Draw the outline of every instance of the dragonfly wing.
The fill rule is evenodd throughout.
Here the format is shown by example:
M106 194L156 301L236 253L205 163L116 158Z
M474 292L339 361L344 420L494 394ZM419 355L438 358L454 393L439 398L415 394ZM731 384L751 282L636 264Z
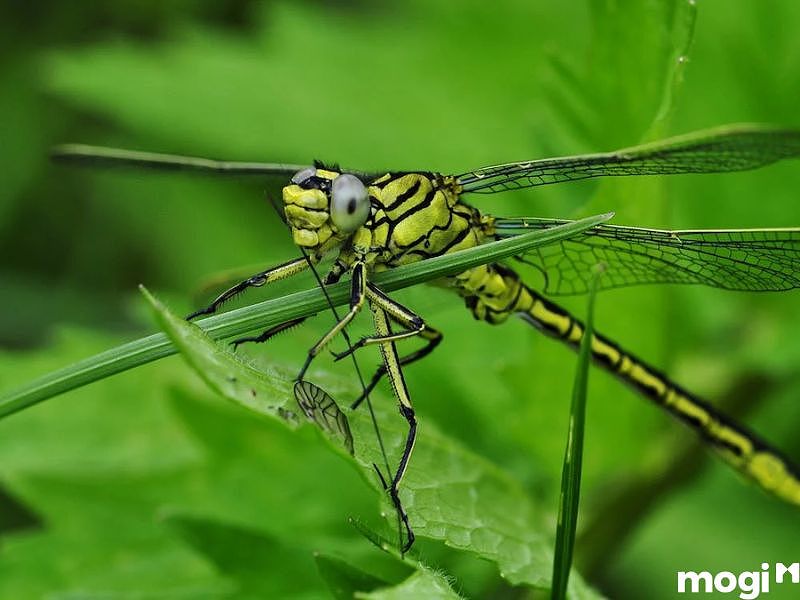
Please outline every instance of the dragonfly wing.
M538 268L546 279L545 292L555 295L586 294L592 281L594 265L602 263L607 267L599 286L604 289L652 283L702 284L728 290L773 291L800 288L800 229L691 230L687 231L674 231L607 225L600 225L573 237L548 245L531 249L519 259ZM560 220L529 218L497 219L497 235L504 237L539 228L544 229L565 223Z
M704 131L613 152L510 163L486 167L460 174L457 179L464 192L489 193L540 186L555 183L607 176L649 175L726 172L753 169L782 159L800 156L800 130L780 129L756 125L736 125Z
M288 179L298 172L309 167L310 165L219 160L181 155L131 150L79 144L67 144L54 147L51 151L51 160L62 163L70 163L98 167L131 167L171 171L190 171L234 175L246 175L273 176ZM379 174L348 170L342 170L366 181L374 179Z
M139 151L78 144L67 144L52 148L51 158L58 162L85 164L91 166L125 166L169 170L201 171L234 174L270 175L289 177L306 166L288 164L226 161L178 155Z
M353 439L347 418L330 395L317 385L305 380L300 380L295 383L294 390L295 397L301 409L307 418L313 421L324 431L340 441L351 455L353 452Z

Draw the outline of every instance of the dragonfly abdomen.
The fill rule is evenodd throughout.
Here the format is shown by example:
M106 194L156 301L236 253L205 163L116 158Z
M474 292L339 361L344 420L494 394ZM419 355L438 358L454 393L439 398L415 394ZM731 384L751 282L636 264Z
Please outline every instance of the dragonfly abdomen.
M694 430L711 445L724 460L767 490L786 501L800 505L800 470L788 459L757 436L732 421L708 403L684 390L655 368L620 347L605 336L595 333L592 340L591 351L595 363L616 376ZM499 264L490 264L472 269L453 278L453 282L476 318L494 324L504 322L511 314L516 314L548 335L564 342L574 349L578 348L585 331L583 323L568 312L524 284L514 270Z
M601 334L594 334L591 347L594 363L610 372L694 430L729 464L768 491L786 501L800 505L800 471L791 461L756 435L734 422L705 401L684 390L655 368L623 349ZM552 336L562 340L576 350L584 334L584 324L563 309L532 290L527 289L521 296L526 303L517 307L522 318Z

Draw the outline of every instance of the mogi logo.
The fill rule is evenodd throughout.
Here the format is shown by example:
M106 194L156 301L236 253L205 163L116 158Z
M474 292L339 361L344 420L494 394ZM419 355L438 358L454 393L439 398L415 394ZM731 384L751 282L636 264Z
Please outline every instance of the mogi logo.
M773 570L769 563L762 563L760 571L748 571L742 572L737 575L731 572L723 571L713 575L709 572L682 571L677 573L677 593L710 593L714 591L725 593L739 592L738 597L744 600L752 600L759 597L761 593L769 593L772 580L776 584L790 583L795 584L800 584L800 563L796 562L788 565L781 563L776 563Z

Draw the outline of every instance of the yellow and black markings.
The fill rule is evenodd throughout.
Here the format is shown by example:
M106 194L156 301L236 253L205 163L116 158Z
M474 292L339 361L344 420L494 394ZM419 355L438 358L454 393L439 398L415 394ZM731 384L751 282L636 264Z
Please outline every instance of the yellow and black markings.
M414 541L413 531L399 497L399 485L408 467L416 436L416 419L401 367L426 356L441 342L442 334L429 326L417 314L390 299L369 281L371 273L476 246L493 239L533 229L547 229L564 221L529 217L505 219L485 215L462 200L464 193L485 194L597 177L722 172L752 169L800 154L800 131L749 125L716 129L613 152L502 164L477 169L454 176L422 171L371 174L328 167L225 162L167 155L73 146L58 148L53 155L63 160L247 174L282 175L292 179L283 189L284 217L304 257L254 275L218 296L210 305L189 317L212 313L240 292L297 274L333 252L336 258L323 283L330 284L349 273L352 281L349 311L310 349L296 386L297 401L308 417L344 434L343 415L329 395L303 378L310 363L345 328L366 302L372 311L375 332L336 357L341 359L364 345L378 344L383 361L353 406L364 400L384 375L389 379L402 414L409 426L403 453L394 474L387 479L377 470L406 529L405 550ZM596 264L607 265L599 289L648 283L696 283L732 290L765 291L789 290L800 287L800 228L768 229L670 231L602 224L566 240L532 249L517 259L542 271L546 294L578 294L587 292ZM780 498L800 505L800 471L776 450L605 337L595 333L591 348L595 363L610 372L693 429L731 465ZM516 271L504 264L486 264L437 282L462 296L475 318L497 325L515 314L551 337L577 348L585 331L582 323L558 305L527 286ZM402 357L398 355L395 342L419 336L426 345ZM262 341L303 321L297 319L242 341ZM392 322L403 329L393 333Z

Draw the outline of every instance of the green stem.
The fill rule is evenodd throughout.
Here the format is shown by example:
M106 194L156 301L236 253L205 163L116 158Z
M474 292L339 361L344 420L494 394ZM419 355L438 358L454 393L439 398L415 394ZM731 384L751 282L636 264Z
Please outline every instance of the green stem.
M562 474L560 503L555 547L551 593L552 600L565 600L573 556L579 506L587 392L589 368L592 356L591 351L593 334L594 304L600 272L599 268L592 282L589 297L586 322L580 344L572 398L567 442Z
M175 349L164 333L157 333L106 351L45 375L0 396L0 419L54 396L98 380L176 353ZM378 273L373 278L374 282L387 292L461 272L470 268L523 253L533 247L549 244L575 235L610 219L613 213L590 217L541 231L532 232ZM198 322L214 339L224 339L268 328L295 318L310 316L326 309L329 305L319 287L212 316ZM327 288L332 301L338 305L348 301L350 284L344 280Z

